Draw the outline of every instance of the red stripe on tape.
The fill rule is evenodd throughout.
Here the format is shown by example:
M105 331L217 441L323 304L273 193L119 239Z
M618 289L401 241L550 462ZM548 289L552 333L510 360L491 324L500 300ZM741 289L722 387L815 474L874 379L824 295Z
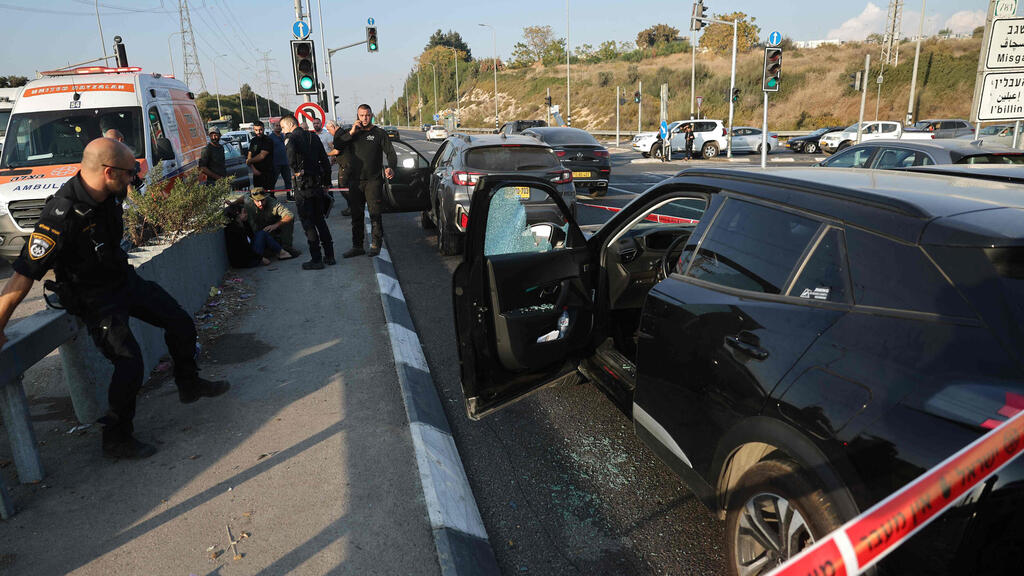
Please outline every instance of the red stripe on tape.
M776 574L807 576L846 576L850 575L846 567L834 538L829 538L820 542L806 554L795 558L788 563L784 565L785 571Z
M646 220L660 223L675 224L694 224L699 222L699 220L655 214L650 214L644 218ZM623 209L617 207L605 206L579 202L577 205L609 211L615 213L619 212Z

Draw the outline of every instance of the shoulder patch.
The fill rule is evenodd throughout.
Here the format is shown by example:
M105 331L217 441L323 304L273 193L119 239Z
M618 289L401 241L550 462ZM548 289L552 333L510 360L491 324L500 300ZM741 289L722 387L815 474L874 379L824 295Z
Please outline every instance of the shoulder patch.
M31 260L40 260L46 257L52 251L56 244L56 241L45 233L41 232L34 232L30 235L28 254Z
M71 199L59 196L55 196L50 198L46 204L40 217L40 220L53 223L58 223L65 220L73 208L73 203Z

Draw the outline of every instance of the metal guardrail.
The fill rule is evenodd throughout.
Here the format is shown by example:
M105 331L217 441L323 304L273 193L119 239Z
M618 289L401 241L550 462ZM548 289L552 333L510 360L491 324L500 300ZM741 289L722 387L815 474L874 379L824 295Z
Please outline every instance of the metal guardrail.
M786 139L810 134L813 131L807 130L790 130L786 131L774 130L770 132L775 134L781 139ZM476 128L460 127L456 132L474 133L481 134L494 133L494 130L490 128ZM617 134L615 130L587 130L591 135L605 137L613 137ZM618 133L623 140L629 140L639 132L632 130L620 130ZM656 132L656 129L643 132Z

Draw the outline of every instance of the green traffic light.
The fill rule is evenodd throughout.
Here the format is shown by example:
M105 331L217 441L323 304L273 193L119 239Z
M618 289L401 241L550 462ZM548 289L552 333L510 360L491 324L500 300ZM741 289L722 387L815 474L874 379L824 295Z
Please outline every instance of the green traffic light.
M772 78L768 79L767 84L769 88L775 88L778 84L778 79L776 78Z
M301 89L306 90L311 90L314 85L313 79L309 76L302 76L299 80L299 85Z
M376 51L377 49L377 44L375 43L371 43L370 46L369 45L371 51Z

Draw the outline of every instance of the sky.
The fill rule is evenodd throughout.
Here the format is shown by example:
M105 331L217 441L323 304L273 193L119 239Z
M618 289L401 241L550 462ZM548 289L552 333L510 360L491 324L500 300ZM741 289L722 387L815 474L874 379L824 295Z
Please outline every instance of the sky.
M550 24L556 37L565 37L568 22L571 48L586 43L595 46L606 40L633 42L639 31L658 23L670 24L687 34L692 3L676 0L554 0L476 1L450 0L434 3L416 0L369 1L353 0L300 0L310 5L321 80L325 80L319 12L323 13L323 35L330 49L364 40L368 17L378 26L380 51L371 55L363 45L340 51L332 57L336 96L340 97L339 117L350 120L358 103L366 102L376 107L401 95L402 82L435 29L458 31L478 58L490 57L494 49L503 61L509 57L525 26ZM122 36L130 62L148 72L171 73L171 60L178 78L183 78L178 0L99 0L99 24L94 0L0 0L0 17L6 23L0 57L0 75L18 74L34 78L36 73L103 56L103 43L109 52L113 36ZM272 95L292 108L303 100L294 94L289 49L296 0L187 0L201 71L209 92L236 93L241 83L250 83L261 95L267 92L268 75ZM704 0L710 14L742 11L755 18L764 36L775 30L795 40L828 39L861 40L873 32L882 33L887 17L888 0L834 2L818 0L792 0L774 3L752 0ZM943 28L967 33L983 23L988 3L984 0L927 0L924 32L929 35ZM915 36L920 23L922 1L910 0L904 3L902 36ZM203 88L196 79L190 87L197 92ZM429 80L424 76L422 90L428 90ZM107 40L101 43L100 25Z

